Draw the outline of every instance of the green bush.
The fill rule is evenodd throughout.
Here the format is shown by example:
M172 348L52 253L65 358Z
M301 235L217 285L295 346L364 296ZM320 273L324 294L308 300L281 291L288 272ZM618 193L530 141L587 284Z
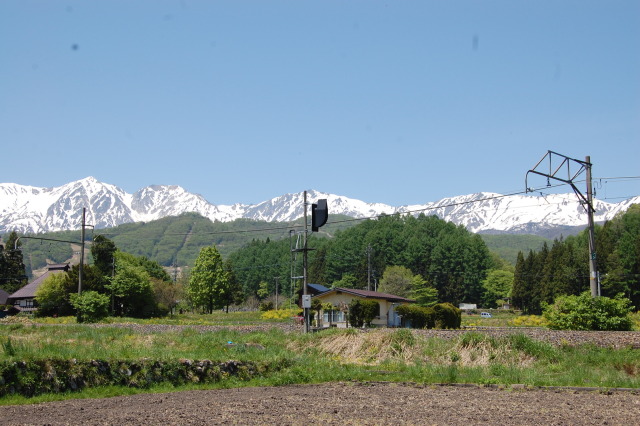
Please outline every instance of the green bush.
M379 303L373 300L365 300L353 299L349 305L349 322L352 327L361 327L365 325L369 325L372 321L379 313Z
M268 301L260 303L259 308L260 311L262 312L266 312L275 309L274 304L272 301Z
M461 323L462 319L462 312L460 309L449 303L441 303L434 306L433 308L435 312L435 328L452 329L456 329L460 328Z
M630 313L633 308L630 304L630 300L619 295L614 298L602 297L592 297L588 291L578 296L572 295L558 297L553 304L545 307L543 315L548 322L549 328L559 330L585 330L618 331L632 330L633 324Z
M70 298L72 306L76 309L78 316L78 320L81 322L97 322L107 317L109 313L109 297L94 291L87 291L80 294L72 294Z
M397 307L396 311L405 321L409 322L412 328L435 328L435 312L433 308L427 308L416 305L405 304Z

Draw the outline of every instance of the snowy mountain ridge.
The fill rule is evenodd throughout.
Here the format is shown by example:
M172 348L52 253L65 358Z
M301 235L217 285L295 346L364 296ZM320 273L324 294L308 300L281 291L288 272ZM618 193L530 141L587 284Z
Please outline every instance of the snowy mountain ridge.
M87 209L87 222L98 228L106 228L133 222L145 222L189 212L195 212L214 221L226 222L241 218L274 222L289 222L304 216L303 192L286 194L254 205L237 204L231 205L213 205L200 195L191 193L177 185L152 185L130 194L113 185L100 182L92 176L57 187L44 188L8 183L0 183L0 232L37 233L79 229L83 206ZM337 195L310 190L308 194L308 202L312 203L319 199L327 199L330 214L341 214L356 218L371 218L384 214L404 213L434 215L465 227L473 232L535 233L554 227L586 226L587 220L585 210L573 193L542 196L522 195L505 196L493 193L479 193L447 198L434 202L396 207L379 203L370 203ZM640 203L639 196L619 203L611 203L595 200L595 222L608 221L634 203Z

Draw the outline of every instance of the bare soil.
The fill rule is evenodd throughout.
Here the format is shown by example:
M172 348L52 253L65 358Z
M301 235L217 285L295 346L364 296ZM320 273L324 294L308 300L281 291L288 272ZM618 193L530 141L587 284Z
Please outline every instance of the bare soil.
M615 391L607 392L590 390L505 388L466 386L417 386L409 384L340 382L327 384L192 391L95 399L73 400L26 406L12 406L0 407L0 424L23 425L167 425L267 424L288 425L319 424L376 425L380 424L459 425L485 424L524 425L540 424L551 425L599 424L616 425L631 425L640 423L640 394L635 391Z

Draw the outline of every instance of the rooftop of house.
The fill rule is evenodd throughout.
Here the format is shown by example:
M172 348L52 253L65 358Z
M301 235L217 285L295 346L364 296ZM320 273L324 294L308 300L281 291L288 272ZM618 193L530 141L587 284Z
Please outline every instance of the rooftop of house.
M36 291L48 276L59 273L65 272L69 270L69 264L51 264L47 266L47 271L43 274L18 290L9 296L8 298L13 300L20 299L34 298Z
M363 298L374 299L381 299L386 300L391 302L408 303L415 303L415 300L410 299L403 297L386 293L379 292L367 290L352 289L342 288L334 288L319 294L314 297L319 297L327 295L333 293L341 293L340 292L349 294Z

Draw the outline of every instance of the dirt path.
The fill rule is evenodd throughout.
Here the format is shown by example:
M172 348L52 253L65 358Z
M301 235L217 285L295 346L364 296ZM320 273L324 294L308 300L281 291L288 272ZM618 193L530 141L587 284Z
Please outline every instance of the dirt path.
M302 385L261 388L248 388L151 394L103 399L66 401L26 406L0 407L0 424L23 425L173 425L257 424L288 425L318 424L363 425L381 424L454 425L494 424L509 425L565 425L588 424L631 425L640 423L640 394L636 392L616 391L605 393L592 391L504 389L469 386L416 386L388 383L331 383L319 385Z

